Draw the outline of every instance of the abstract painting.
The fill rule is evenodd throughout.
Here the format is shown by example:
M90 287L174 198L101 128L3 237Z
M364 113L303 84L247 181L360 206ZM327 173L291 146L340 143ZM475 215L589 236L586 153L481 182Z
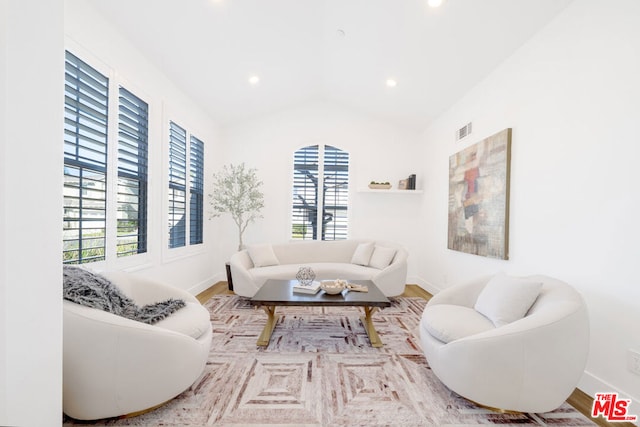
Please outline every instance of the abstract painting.
M507 128L449 157L448 245L449 249L491 258L508 259L509 179L510 172L511 128Z

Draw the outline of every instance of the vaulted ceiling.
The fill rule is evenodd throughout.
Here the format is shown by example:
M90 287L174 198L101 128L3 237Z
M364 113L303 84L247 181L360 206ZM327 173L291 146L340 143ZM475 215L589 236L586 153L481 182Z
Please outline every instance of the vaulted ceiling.
M425 0L88 0L177 85L221 123L233 123L316 100L328 100L363 112L377 118L419 130L452 105L563 9L572 0L445 0L439 8L430 8ZM247 80L254 75L259 77L259 83L251 85ZM388 78L397 81L395 88L386 85Z

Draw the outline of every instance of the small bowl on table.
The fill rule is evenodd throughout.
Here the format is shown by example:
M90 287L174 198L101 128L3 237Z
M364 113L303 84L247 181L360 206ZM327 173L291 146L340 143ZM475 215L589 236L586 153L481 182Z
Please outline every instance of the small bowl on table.
M320 288L326 293L332 295L336 295L342 292L346 287L347 283L343 280L322 280Z

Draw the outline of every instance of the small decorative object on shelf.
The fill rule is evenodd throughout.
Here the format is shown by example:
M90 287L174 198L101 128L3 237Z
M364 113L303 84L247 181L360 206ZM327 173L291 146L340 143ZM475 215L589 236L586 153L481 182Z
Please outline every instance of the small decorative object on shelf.
M389 189L391 188L391 184L388 182L381 182L371 181L368 186L369 188L374 189Z
M416 175L414 174L410 174L407 180L407 189L411 190L415 190L416 188Z
M300 267L296 275L296 279L303 285L307 285L307 286L311 285L314 280L316 276L314 270L309 267Z

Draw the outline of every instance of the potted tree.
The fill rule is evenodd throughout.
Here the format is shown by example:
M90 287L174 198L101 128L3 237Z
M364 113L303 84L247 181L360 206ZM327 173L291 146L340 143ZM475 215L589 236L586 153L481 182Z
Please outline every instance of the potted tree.
M213 174L213 190L209 197L210 204L212 208L212 217L217 217L228 212L237 226L239 239L238 250L243 249L243 235L248 225L256 219L263 216L259 213L264 206L264 197L260 188L263 183L258 179L255 168L246 168L244 162L239 165L224 165L221 171Z

